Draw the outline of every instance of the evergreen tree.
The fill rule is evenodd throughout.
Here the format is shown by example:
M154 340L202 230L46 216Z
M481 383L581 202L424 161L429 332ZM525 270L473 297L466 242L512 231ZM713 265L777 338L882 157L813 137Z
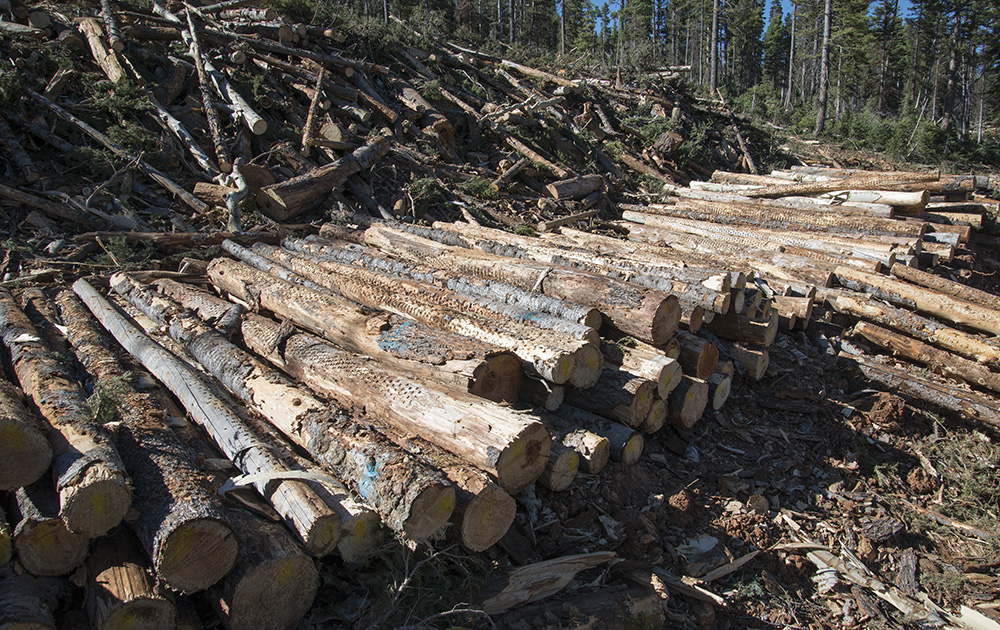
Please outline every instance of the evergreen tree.
M767 30L764 36L763 49L763 76L777 92L785 86L787 80L788 64L789 33L787 25L784 21L780 0L772 0Z

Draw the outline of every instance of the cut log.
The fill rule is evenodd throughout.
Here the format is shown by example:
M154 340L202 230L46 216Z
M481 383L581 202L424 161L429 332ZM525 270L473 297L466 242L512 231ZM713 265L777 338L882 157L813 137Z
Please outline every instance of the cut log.
M729 396L731 391L731 377L721 373L716 372L708 378L710 404L713 410L718 410L722 408Z
M908 310L887 305L864 294L849 294L845 292L837 295L831 304L835 310L897 330L909 336L940 347L996 369L1000 369L1000 349L977 337L942 324L932 319L923 317Z
M211 601L228 630L255 630L259 629L288 630L294 629L312 606L319 586L319 576L315 563L280 525L268 522L241 510L230 510L229 519L241 542L241 553L235 569L217 586L210 591Z
M682 331L677 336L680 348L680 353L678 358L684 374L701 379L706 379L715 371L719 356L719 351L715 344L710 341Z
M68 205L51 202L42 197L0 184L0 196L30 207L39 209L49 217L76 224L88 228L95 222L90 217Z
M657 396L656 396L640 428L641 431L646 434L654 434L662 428L668 419L669 414L667 401Z
M665 342L676 329L680 316L680 309L676 298L657 291L646 290L621 281L564 267L526 261L513 265L505 258L442 245L428 239L380 226L374 226L365 232L366 243L393 255L409 260L454 270L458 273L504 281L528 290L540 290L547 295L561 299L585 304L596 308L621 330L642 340L657 344Z
M807 297L780 296L776 296L771 300L779 314L780 320L797 321L799 328L804 329L807 325L812 316L813 300Z
M56 626L54 620L52 603L30 576L18 574L12 565L0 565L0 628L15 630L55 630Z
M57 354L45 346L38 333L5 290L0 289L0 337L10 353L11 361L22 388L40 414L53 428L49 435L53 456L53 472L59 499L59 513L69 530L87 537L99 536L118 524L128 509L132 495L125 469L111 440L104 428L94 421L86 404L84 394Z
M960 299L889 277L865 272L853 268L837 267L836 278L841 285L853 290L870 294L898 306L930 314L942 319L996 335L1000 334L1000 310L981 306Z
M766 347L773 344L778 330L778 317L771 317L766 320L760 319L755 319L739 314L727 314L725 315L717 315L706 326L707 330L724 339L762 345Z
M917 192L869 190L861 190L850 189L846 190L840 190L823 193L821 197L844 203L875 203L888 205L901 208L908 214L921 212L929 200L930 194L925 190Z
M419 435L495 476L503 489L511 493L518 492L534 481L545 467L552 437L539 422L489 402L456 392L445 393L431 382L402 377L389 371L372 360L342 351L310 335L298 334L290 336L279 349L273 344L279 331L277 324L259 317L245 317L242 324L243 339L250 347L314 389L345 404L364 409L367 413L405 433Z
M932 369L936 372L1000 393L1000 375L979 364L933 347L922 342L889 330L868 322L858 322L854 328L854 332L882 348Z
M471 305L457 301L448 291L411 280L404 280L330 261L313 261L270 246L258 245L254 251L286 266L292 271L348 299L373 308L381 309L414 319L434 328L466 335L513 352L532 365L539 374L558 385L571 381L583 387L593 386L599 376L601 361L592 366L580 363L577 356L590 343L525 325L485 317Z
M546 467L538 479L538 483L554 492L560 492L569 488L576 477L579 467L580 458L578 453L573 449L558 442L554 442Z
M199 362L231 391L263 416L282 433L322 462L352 456L343 450L352 428L337 408L333 409L236 346L167 298L154 295L123 275L112 276L112 286L154 321L167 327L172 338L186 347ZM454 492L435 473L413 465L413 476L402 498L387 485L389 479L370 479L373 475L357 468L362 460L354 456L352 461L332 469L339 475L349 471L348 480L378 509L391 527L417 540L423 540L443 525L454 503ZM339 539L341 506L319 502L312 517L297 521L295 529L309 548L329 554ZM407 463L407 458L382 440L372 444L358 438L358 447L380 448L385 466ZM315 443L325 439L327 452ZM367 484L367 494L360 489Z
M634 428L640 428L648 415L657 389L657 383L631 374L615 366L605 366L600 379L594 387L582 390L573 388L567 390L565 400L572 405L620 422Z
M524 379L522 387L519 393L519 400L527 405L549 411L553 411L563 403L565 394L565 387L551 384L540 377L529 377Z
M912 371L890 366L872 357L841 352L840 357L855 363L866 377L881 384L902 395L915 398L951 412L962 418L978 420L994 427L1000 427L1000 399L969 391L917 375Z
M166 597L160 593L155 580L150 571L149 561L133 534L127 528L119 528L110 535L95 542L87 562L88 574L86 608L94 630L173 630L176 626L176 610L174 604Z
M441 373L437 378L447 378L449 383L465 384L459 391L467 391L491 399L510 386L509 380L499 378L510 371L505 368L494 371L490 363L491 357L503 352L500 348L479 342L464 336L436 330L411 320L375 312L328 293L322 293L266 274L244 264L217 258L210 266L212 280L221 289L252 305L256 304L352 352L373 357L405 373L426 377Z
M508 531L516 515L516 502L510 495L479 471L464 465L446 465L443 470L456 487L456 508L452 516L456 537L463 546L473 552L485 551L499 541Z
M890 271L892 275L902 280L949 295L955 298L981 306L988 309L996 310L1000 304L1000 296L995 295L930 273L902 265L897 263L891 267Z
M59 514L59 500L50 480L44 477L31 485L17 490L15 498L20 520L13 533L13 545L21 565L32 574L42 576L53 576L67 574L84 562L88 551L88 540L85 536L71 532Z
M327 196L331 190L339 188L351 175L370 168L388 152L391 144L390 138L381 136L351 153L332 163L286 181L264 187L262 199L266 202L267 213L276 220L283 221L295 216L308 209Z
M579 456L579 469L589 474L598 474L606 465L610 456L610 443L608 439L589 430L575 425L563 418L548 413L542 419L553 435L555 441L566 447L575 451Z
M641 433L631 428L587 411L568 405L562 405L553 413L543 415L543 419L555 427L565 427L569 428L574 427L582 428L608 439L610 459L627 465L634 465L641 456L644 448L645 440Z
M689 430L699 421L709 401L709 387L706 381L685 376L681 383L670 395L668 402L668 414L670 419L678 429Z
M50 429L39 419L27 410L22 402L21 393L17 388L0 377L0 490L9 491L34 483L48 470L52 457L52 450L46 436Z
M313 528L314 524L331 525L336 515L306 483L292 479L270 479L286 476L290 470L286 460L280 456L284 449L278 444L265 442L232 412L233 400L218 395L194 368L151 340L85 282L81 280L74 284L74 291L120 344L173 392L195 422L206 431L224 454L238 465L243 473L248 475L263 474L252 484L295 531L308 541L310 533L319 533L322 542L339 532L339 521L335 532L330 526Z
M759 381L765 376L769 363L769 351L765 348L756 348L738 343L734 343L729 348L731 355L742 365L746 368L748 376L755 381Z
M639 342L626 345L605 341L601 341L601 350L607 361L614 365L620 366L622 370L657 383L657 394L664 399L679 383L682 377L681 363L676 359L668 357L662 350Z
M602 189L604 185L604 178L600 175L586 175L580 177L564 180L557 181L547 185L546 189L552 197L557 200L567 199L574 200L582 199L593 193Z
M124 377L132 371L111 350L111 344L105 332L71 291L63 291L58 299L67 336L81 362L95 380L94 387L99 390L103 385L113 389L120 423L112 435L133 482L134 496L132 505L137 515L130 523L151 559L157 576L171 588L183 592L200 591L215 583L233 568L238 552L238 543L231 529L225 522L223 508L208 479L194 464L195 458L166 426L164 412L153 397L138 390Z

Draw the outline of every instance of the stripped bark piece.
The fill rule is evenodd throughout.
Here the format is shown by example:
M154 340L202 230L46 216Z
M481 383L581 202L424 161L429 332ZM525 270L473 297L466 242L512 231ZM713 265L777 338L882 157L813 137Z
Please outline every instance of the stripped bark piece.
M105 429L93 420L81 389L57 355L42 342L37 332L6 290L0 289L0 338L10 352L11 363L25 393L38 411L54 429L49 434L53 455L53 472L59 499L59 512L69 530L88 537L98 536L108 531L121 521L131 501L132 494L127 475L116 449Z

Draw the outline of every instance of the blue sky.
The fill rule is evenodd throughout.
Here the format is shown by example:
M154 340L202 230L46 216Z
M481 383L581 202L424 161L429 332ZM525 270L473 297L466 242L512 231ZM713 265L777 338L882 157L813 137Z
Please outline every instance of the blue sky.
M899 4L900 15L904 20L912 16L910 15L912 6L910 0L900 0ZM765 25L765 30L769 19L770 11L772 4L775 0L767 0L764 13ZM791 4L789 0L781 0L783 15L787 15L791 9Z

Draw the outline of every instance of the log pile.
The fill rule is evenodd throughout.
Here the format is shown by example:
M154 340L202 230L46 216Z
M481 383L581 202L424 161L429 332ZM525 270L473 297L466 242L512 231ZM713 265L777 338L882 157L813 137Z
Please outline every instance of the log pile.
M79 32L101 74L116 85L145 84L154 65L165 78L141 96L183 153L197 184L178 183L74 114L64 79L26 75L25 100L0 115L0 139L13 157L19 184L32 184L40 173L20 144L29 134L54 148L90 137L176 198L130 181L127 193L152 208L169 207L178 229L166 235L111 200L100 211L81 195L0 186L5 201L34 210L30 224L57 231L53 219L90 231L67 240L84 256L101 249L122 269L109 240L119 236L160 247L218 245L211 260L186 259L180 268L102 274L49 293L0 289L0 341L13 371L0 384L0 566L13 558L29 575L0 567L0 619L51 628L50 610L34 579L88 569L87 606L93 627L114 628L139 615L152 627L172 627L192 592L208 599L228 628L292 628L310 608L318 588L317 561L335 555L351 566L365 562L384 540L384 530L420 545L447 538L477 553L504 541L533 486L564 493L611 465L635 466L647 440L681 439L726 405L731 391L766 378L772 349L803 331L828 338L844 332L839 355L867 378L939 408L1000 427L1000 317L996 297L946 277L943 268L970 243L985 240L980 180L929 173L876 173L809 167L752 176L734 170L757 170L738 127L739 148L717 133L703 163L682 158L672 135L634 129L627 112L647 108L655 129L710 120L727 130L737 119L694 110L672 82L657 91L586 78L569 79L428 37L425 50L387 41L363 61L330 29L285 23L275 12L228 3L122 12L106 0L94 14L60 30ZM189 61L151 52L138 42L183 42ZM279 120L301 131L301 142L277 143L272 129ZM49 38L46 30L3 21L12 37ZM310 216L332 217L317 231L277 223ZM267 217L268 232L241 235L256 210ZM711 182L689 182L717 167ZM255 74L254 98L241 93Z

